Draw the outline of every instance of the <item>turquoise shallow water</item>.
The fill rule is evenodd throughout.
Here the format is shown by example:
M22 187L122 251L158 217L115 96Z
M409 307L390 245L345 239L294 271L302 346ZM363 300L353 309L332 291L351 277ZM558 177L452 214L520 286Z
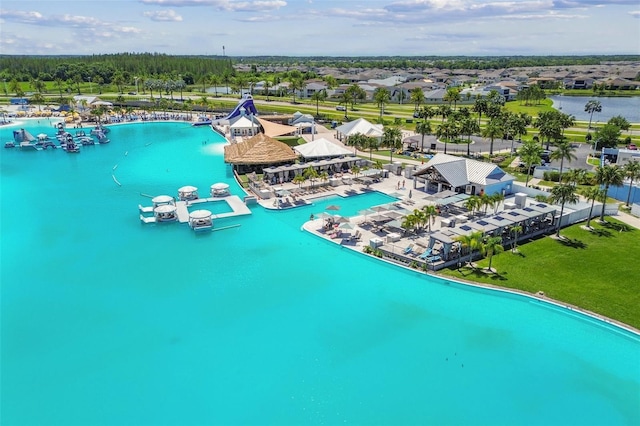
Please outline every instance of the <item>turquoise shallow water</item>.
M204 191L214 182L228 182L234 194L242 195L222 159L223 142L205 128L192 128L182 123L149 123L113 127L110 145L83 148L81 153L0 151L1 181L1 300L2 424L100 425L105 424L444 424L607 425L640 423L640 340L637 336L562 309L521 297L472 288L389 266L318 239L300 230L303 221L329 204L340 204L345 215L389 199L381 194L318 201L313 207L268 213L255 206L250 217L219 219L214 226L242 225L206 235L196 235L184 225L151 226L139 224L137 206L150 201L141 194L175 194L178 187L189 184ZM32 123L29 128L34 135L51 127ZM6 142L10 128L2 128L0 141Z

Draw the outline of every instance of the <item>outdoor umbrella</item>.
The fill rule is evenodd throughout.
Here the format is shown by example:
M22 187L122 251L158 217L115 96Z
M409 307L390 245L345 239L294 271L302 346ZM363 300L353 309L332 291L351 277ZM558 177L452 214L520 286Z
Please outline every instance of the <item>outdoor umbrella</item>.
M333 217L334 223L338 223L340 224L350 222L350 219L347 217L342 216L338 215L334 215Z
M388 206L380 205L382 206L374 206L370 208L373 212L378 212L378 213L382 212L387 211L389 210Z
M339 225L338 228L343 229L347 229L352 230L355 228L354 225L348 222L344 222Z
M336 210L334 211L340 210L340 206L336 205L330 205L326 207L325 210Z
M393 219L397 219L404 216L403 214L396 211L387 211L389 212L384 212L383 215L389 218Z

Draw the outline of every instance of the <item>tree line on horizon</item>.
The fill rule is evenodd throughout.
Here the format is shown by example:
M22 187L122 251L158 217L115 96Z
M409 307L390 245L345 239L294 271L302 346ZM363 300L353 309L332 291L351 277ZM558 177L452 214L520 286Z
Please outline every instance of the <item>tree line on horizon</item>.
M312 56L307 57L285 56L242 56L230 57L197 55L191 56L154 53L119 53L95 55L60 55L48 56L26 55L0 55L0 79L8 81L13 79L24 82L36 79L43 81L67 80L79 77L84 81L97 76L107 84L111 83L117 72L129 81L136 76L140 78L163 76L179 77L188 85L196 84L206 75L235 74L233 64L242 63L251 64L252 73L257 73L257 65L274 65L315 67L330 66L341 68L407 68L466 69L478 70L523 67L550 66L595 65L608 62L640 61L640 55L543 56L486 56L417 56L413 57L395 56L346 57Z

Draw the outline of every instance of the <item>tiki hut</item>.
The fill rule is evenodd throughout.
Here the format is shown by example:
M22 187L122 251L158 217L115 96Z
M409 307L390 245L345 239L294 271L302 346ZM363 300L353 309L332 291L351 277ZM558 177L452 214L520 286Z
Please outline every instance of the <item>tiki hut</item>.
M224 161L233 165L236 170L240 173L244 173L254 171L262 172L262 168L265 166L293 163L296 159L297 155L289 145L274 139L262 133L260 133L242 142L228 145L224 147Z

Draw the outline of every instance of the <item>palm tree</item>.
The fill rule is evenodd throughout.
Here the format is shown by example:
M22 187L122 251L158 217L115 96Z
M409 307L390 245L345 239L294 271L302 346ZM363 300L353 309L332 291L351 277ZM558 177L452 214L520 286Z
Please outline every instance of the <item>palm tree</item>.
M627 162L623 167L623 170L626 178L630 179L629 185L629 189L627 198L626 203L626 207L629 207L630 203L631 192L633 187L634 180L640 178L640 163L636 160Z
M513 236L512 239L512 252L516 253L517 249L517 243L519 235L520 234L521 234L523 229L521 225L517 224L519 225L515 225L510 228L510 232Z
M568 182L576 186L580 184L586 180L588 176L588 173L586 169L578 168L580 169L571 169L566 172L561 180Z
M527 175L525 185L527 188L531 169L535 165L540 164L541 157L542 153L542 148L539 144L532 140L530 141L525 141L519 151L519 155L521 160L525 165L527 169Z
M424 139L425 135L430 135L432 132L432 128L430 122L425 120L425 121L418 122L416 125L416 132L420 134L421 136L421 152L424 152Z
M431 119L433 117L437 114L437 110L433 107L428 105L423 107L422 108L419 112L419 117L425 120Z
M419 87L415 87L415 88L411 90L410 95L411 102L413 102L415 106L415 112L416 112L420 109L420 105L424 102L425 98L423 90Z
M424 225L428 223L428 219L426 213L423 211L418 209L414 209L413 213L411 214L414 218L414 222L418 227L420 232L424 229Z
M377 138L364 135L364 146L369 150L370 156L370 161L372 161L372 154L373 150L377 150L379 146L379 141Z
M494 209L494 214L496 214L498 209L505 198L505 195L501 192L497 192L489 196L490 197L492 201L492 205Z
M359 133L355 133L357 134L351 135L349 136L346 141L346 145L355 147L354 148L354 155L356 154L358 149L359 150L365 148L366 140L367 136L363 134Z
M374 90L373 98L379 108L380 112L380 120L382 124L382 117L384 113L384 105L390 102L390 93L385 87L379 87Z
M429 229L429 232L431 232L431 227L434 222L435 224L435 219L437 216L437 210L436 206L432 205L425 205L422 210L426 217Z
M232 80L232 75L230 71L228 70L224 70L221 76L221 83L225 83L226 91L225 95L229 95L229 86Z
M203 106L205 115L206 115L207 111L208 111L209 101L207 97L208 96L202 96L199 102L199 105Z
M293 183L300 185L299 186L299 188L301 188L303 183L306 181L306 177L304 175L300 174L297 175L292 179Z
M329 175L327 171L325 169L318 174L319 179L323 182L323 183L328 181L329 179Z
M480 198L477 196L471 196L464 201L464 206L470 213L473 216L475 210L480 208Z
M469 257L467 262L470 266L471 264L474 250L480 248L483 236L482 232L476 231L469 234L457 236L453 239L461 244L461 249L460 253L462 254L463 249L468 250Z
M38 110L41 111L41 105L45 103L46 101L43 95L39 92L37 93L36 93L30 98L30 102L36 105L38 105Z
M557 231L556 236L560 238L560 228L565 204L568 203L574 204L578 202L578 197L576 193L576 189L573 185L567 184L561 184L554 186L551 190L551 194L550 198L551 202L557 203L561 204L561 209L557 226Z
M478 126L480 126L482 114L486 114L488 111L488 100L485 98L478 97L475 101L473 108L472 106L473 111L477 113L478 115Z
M296 102L296 91L301 91L304 87L305 82L304 82L303 78L290 78L289 83L290 83L289 87L291 91L293 96L293 100L292 103L295 104Z
M590 211L589 212L587 224L586 223L587 228L590 228L590 221L592 217L593 208L594 208L595 201L603 201L603 211L604 209L604 201L605 199L604 194L604 190L598 187L589 187L584 190L582 194L587 200L591 201Z
M388 126L384 128L383 138L382 142L384 146L388 147L390 151L390 162L393 163L393 151L401 147L402 145L402 135L401 130L397 127L392 127Z
M561 160L560 169L560 181L562 178L563 166L565 158L570 162L577 159L574 153L577 150L567 141L562 140L556 144L556 149L550 154L549 158L553 160Z
M411 228L415 228L416 224L415 222L415 218L416 217L411 214L405 216L401 224L401 227L404 231L406 234Z
M62 95L63 81L61 78L57 77L54 80L55 85L59 92L59 96L62 101L63 96Z
M264 86L264 93L266 96L266 100L269 101L270 90L269 90L272 85L271 81L268 78L264 80L263 88Z
M442 117L442 122L444 122L447 117L451 114L452 110L450 106L442 104L443 105L438 106L436 110L437 111L437 115L441 115Z
M205 85L210 84L213 86L214 90L214 97L218 97L217 90L220 85L222 82L222 78L220 75L216 74L212 74L208 76L206 75L205 74L202 78L203 88L203 93L206 93L206 89Z
M611 185L616 186L622 185L624 178L624 170L617 166L606 165L604 166L599 166L596 171L596 179L597 183L604 186L604 197L603 206L600 217L600 221L604 221L605 206L604 205L608 196L608 190Z
M469 158L470 154L471 135L480 131L480 127L475 119L471 117L466 117L468 118L464 118L461 124L461 130L462 134L467 135L467 155Z
M315 181L319 176L318 172L317 171L314 167L310 166L303 171L303 175L305 179L309 179L311 183L312 188L313 186Z
M488 255L489 259L488 271L492 271L491 264L492 266L492 259L495 254L501 253L505 249L502 245L502 237L491 237L485 242L481 244L481 250L483 254Z
M316 117L320 116L319 115L319 103L324 101L327 97L327 93L325 89L323 89L314 92L311 97L312 100L316 102Z
M498 136L502 134L503 130L501 124L497 118L491 118L484 129L482 131L482 136L490 139L490 150L489 155L493 155L493 149L494 139Z
M586 112L590 114L590 118L589 122L588 131L591 129L592 117L594 112L601 112L602 110L602 106L600 101L594 100L589 100L586 104L584 110Z

